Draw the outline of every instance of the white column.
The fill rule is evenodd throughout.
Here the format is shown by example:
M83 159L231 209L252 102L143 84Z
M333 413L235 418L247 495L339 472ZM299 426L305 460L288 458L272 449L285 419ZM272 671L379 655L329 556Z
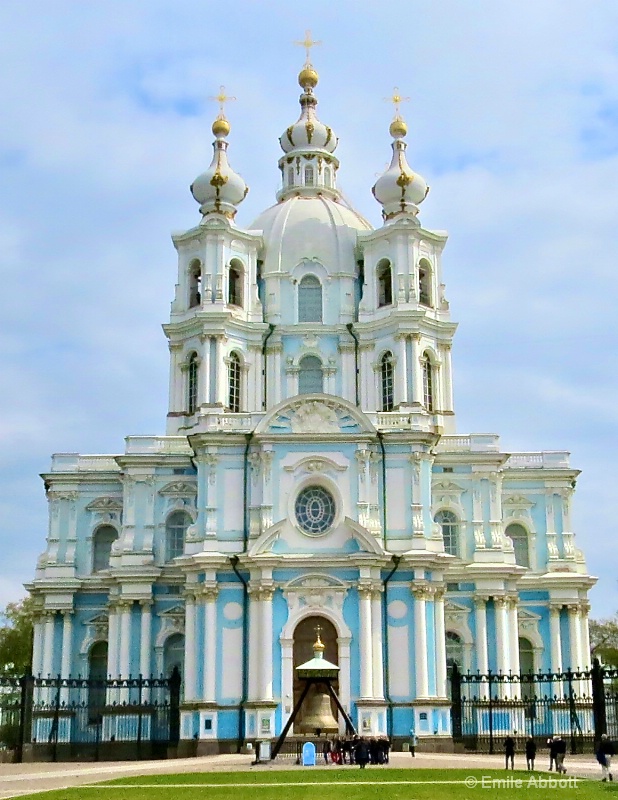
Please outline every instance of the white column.
M35 677L42 673L44 637L44 617L39 616L35 618L33 629L33 646L32 669L32 673Z
M133 602L128 600L124 600L119 604L120 608L120 640L119 657L118 661L119 665L119 677L124 678L128 678L131 671L130 666L130 650L131 628L131 613Z
M153 672L151 661L152 635L152 602L150 599L140 600L141 615L140 624L140 651L139 672L143 678L149 678Z
M196 699L196 653L195 649L196 629L196 602L194 593L189 591L185 593L185 631L184 674L185 701L191 701Z
M72 656L73 610L63 610L62 615L63 619L62 648L61 674L63 678L70 678L72 670Z
M217 403L224 407L227 406L228 373L227 364L225 363L223 354L225 337L221 335L216 336L215 364L216 366L216 393L215 397Z
M351 696L350 679L350 637L338 637L337 642L338 646L339 664L340 669L339 674L339 691L341 703L348 714L350 713ZM341 724L343 720L340 720L340 730L345 732L345 724Z
M508 675L509 667L509 632L506 597L494 597L494 603L496 626L496 637L497 667L498 671Z
M54 644L54 634L56 611L45 611L44 635L43 652L42 677L52 676L53 666Z
M514 674L520 674L519 646L519 636L518 621L517 600L516 596L508 599L508 613L510 637L510 671Z
M198 375L198 387L197 402L198 408L203 404L210 402L210 361L211 355L210 336L200 336L202 357L199 362Z
M118 674L118 612L117 607L111 600L108 609L108 664L107 668L108 676L112 678L116 678Z
M446 653L445 625L444 612L444 590L440 588L436 591L434 605L435 633L436 692L437 696L441 698L447 697L447 676Z
M427 647L426 601L427 595L426 587L414 587L413 585L412 590L414 597L414 615L415 643L414 654L416 669L416 699L428 697L428 670Z
M251 588L249 592L249 659L248 682L248 700L256 700L258 696L260 684L261 660L259 649L260 645L259 589L255 588Z
M373 657L372 661L373 683L373 698L384 698L383 644L382 637L382 596L380 590L375 590L372 594L371 608L372 620L372 649Z
M588 671L591 667L590 645L589 618L590 604L586 601L581 603L580 609L581 631L581 650L583 663L582 668Z
M411 366L412 372L412 400L414 404L422 405L424 400L423 393L423 385L420 361L420 334L416 333L411 335L412 351L412 362Z
M281 343L279 343L273 346L273 351L272 355L274 379L272 389L269 386L269 392L272 392L271 397L271 404L275 404L279 402L283 399L282 384L281 356L283 347Z
M551 652L550 656L551 662L551 671L555 673L561 673L563 669L562 660L561 632L560 619L560 613L561 607L558 605L551 605L549 610L550 614L550 638Z
M260 603L261 609L261 626L260 635L262 648L261 653L262 668L261 675L260 700L269 701L273 699L273 637L272 633L273 629L273 624L272 620L273 608L272 603L273 593L273 589L263 589L261 592L261 598Z
M368 698L372 696L373 688L373 668L372 645L371 612L371 588L367 587L359 587L360 621L360 692L362 698Z
M442 371L443 379L442 383L443 389L443 403L442 410L452 412L454 408L452 374L452 361L451 356L452 342L443 342L440 346L442 353Z
M202 595L204 604L204 651L203 655L204 671L203 696L204 701L213 703L216 702L216 607L217 591L216 587L207 587Z
M397 356L395 368L395 397L394 399L395 405L405 405L408 403L407 390L406 336L402 334L397 337Z
M282 728L287 722L293 709L294 702L293 689L293 639L289 638L280 638L282 660ZM294 733L293 726L289 734Z
M487 625L486 606L487 597L477 595L474 597L475 611L475 621L476 633L475 642L476 650L477 668L481 674L487 674L489 665L488 660Z
M569 637L569 665L572 670L578 670L582 667L581 638L579 610L579 604L573 603L568 605Z

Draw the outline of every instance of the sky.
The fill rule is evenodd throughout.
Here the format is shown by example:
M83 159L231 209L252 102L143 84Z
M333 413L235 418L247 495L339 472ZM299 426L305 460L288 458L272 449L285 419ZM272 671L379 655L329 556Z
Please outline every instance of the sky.
M298 78L305 52L294 45L309 27L320 44L312 53L320 78L318 115L339 135L339 184L349 201L377 227L381 211L369 190L390 159L389 124L394 110L384 101L396 85L410 100L401 107L408 124L408 161L432 187L419 216L424 227L450 232L442 264L452 316L459 324L453 351L458 432L500 433L503 451L569 450L573 467L581 470L573 505L576 540L599 582L591 593L593 617L605 617L618 610L618 564L614 515L618 408L618 356L615 346L618 288L618 5L613 0L512 2L504 0L392 0L388 3L335 0L313 2L177 0L3 0L0 4L0 534L0 605L22 596L46 541L47 509L41 478L54 452L121 453L126 435L164 433L167 407L168 353L161 325L167 320L178 268L169 233L194 227L201 217L187 187L211 162L211 123L219 108L211 99L223 84L236 101L229 104L229 161L251 187L236 220L242 228L273 202L278 183L279 135L298 118Z

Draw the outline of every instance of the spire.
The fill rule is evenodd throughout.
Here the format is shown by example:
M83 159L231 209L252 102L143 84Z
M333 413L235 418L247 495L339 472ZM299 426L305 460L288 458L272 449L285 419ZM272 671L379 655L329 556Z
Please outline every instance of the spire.
M241 176L234 172L230 166L227 157L228 142L226 138L229 134L231 127L225 113L225 103L236 99L225 94L225 88L221 85L219 94L212 99L219 102L219 113L212 124L212 132L215 137L213 144L213 158L208 169L197 178L190 187L191 193L200 206L203 217L213 214L221 215L233 220L236 213L236 207L246 196L248 188Z
M393 138L392 146L393 154L391 162L387 170L378 180L372 190L374 197L383 205L383 216L386 221L398 216L404 215L416 217L419 211L418 206L425 198L429 189L424 179L419 175L413 172L407 162L405 153L407 145L403 140L408 130L407 125L400 113L400 103L410 100L401 96L396 86L393 95L386 99L393 103L395 108L395 114L389 128L389 132Z
M288 127L279 139L282 149L286 155L280 159L279 164L283 179L283 185L277 197L281 199L294 195L309 195L324 194L339 197L335 185L335 175L339 165L338 160L332 155L337 146L338 140L332 129L317 118L316 109L318 102L314 92L320 77L310 61L311 48L322 43L312 40L310 31L306 31L304 41L295 43L306 48L306 60L298 76L298 82L302 90L300 98L301 113L296 123Z

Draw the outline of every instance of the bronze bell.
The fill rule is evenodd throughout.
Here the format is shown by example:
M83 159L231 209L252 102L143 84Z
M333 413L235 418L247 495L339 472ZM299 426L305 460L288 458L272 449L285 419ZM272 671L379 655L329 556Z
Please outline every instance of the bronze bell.
M332 712L330 696L327 692L316 691L314 695L307 699L306 706L300 726L301 733L315 734L318 730L322 733L334 733L338 732L338 724Z

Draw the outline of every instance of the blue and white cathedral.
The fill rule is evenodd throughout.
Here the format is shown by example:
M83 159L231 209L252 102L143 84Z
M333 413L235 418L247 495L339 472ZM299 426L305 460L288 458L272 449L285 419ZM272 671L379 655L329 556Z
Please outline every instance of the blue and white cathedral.
M278 736L301 692L294 668L309 658L318 624L327 659L340 667L335 689L360 733L404 739L413 729L420 739L444 747L452 739L447 664L456 662L463 671L555 671L589 667L588 591L594 582L573 537L571 506L576 477L566 452L505 453L496 434L456 433L451 352L456 325L450 318L441 261L447 235L422 228L418 213L429 187L406 161L406 125L398 111L391 125L393 161L372 189L382 209L382 226L374 228L342 198L337 187L337 135L316 116L318 74L308 61L299 76L301 114L281 135L281 187L273 204L245 229L234 222L248 187L228 163L229 124L222 111L213 124L214 159L190 187L202 215L198 225L172 238L178 254L178 277L166 333L170 355L169 409L166 434L126 437L126 452L116 455L56 454L44 478L50 510L47 543L29 588L37 603L33 659L34 675L142 676L169 674L176 664L182 672L181 739L198 740L200 752L233 750L239 742Z

